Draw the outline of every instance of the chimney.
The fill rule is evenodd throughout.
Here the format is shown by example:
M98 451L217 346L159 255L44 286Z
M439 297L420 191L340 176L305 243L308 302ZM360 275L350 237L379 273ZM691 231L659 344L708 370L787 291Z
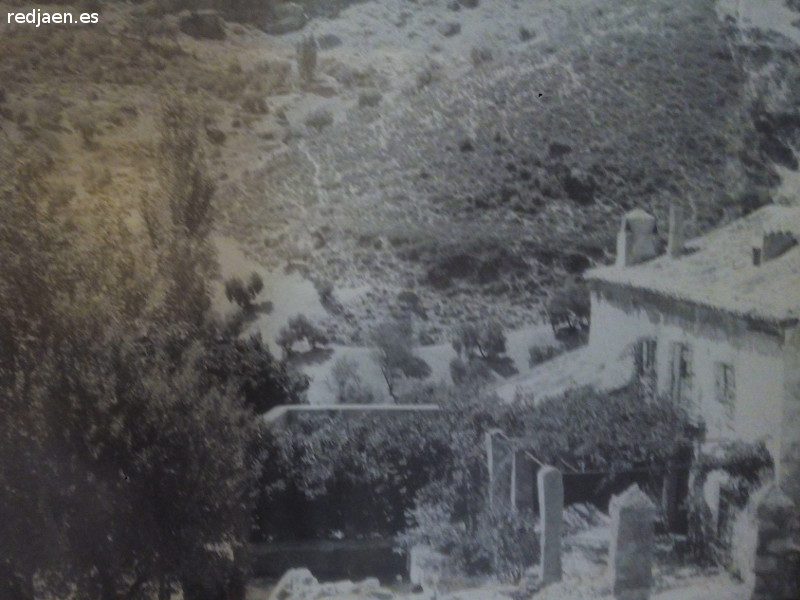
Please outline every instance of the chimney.
M622 218L620 230L617 239L617 245L616 266L621 267L632 266L646 261L657 255L657 234L655 217L640 209L636 209L625 214Z
M680 205L674 204L670 204L669 215L669 224L667 254L670 258L678 258L682 255L685 237L685 225L683 209Z

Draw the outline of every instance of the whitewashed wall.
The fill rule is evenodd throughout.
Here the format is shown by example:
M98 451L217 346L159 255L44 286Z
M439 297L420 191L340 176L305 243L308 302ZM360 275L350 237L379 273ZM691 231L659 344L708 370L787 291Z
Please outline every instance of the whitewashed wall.
M697 321L701 318L690 319L639 305L635 302L614 302L592 291L592 313L589 350L600 359L632 351L633 345L644 336L657 339L656 369L659 393L669 392L672 342L684 342L692 348L693 396L694 405L707 425L707 440L739 438L744 441L765 441L774 458L778 458L785 384L785 364L782 345L783 339L756 331L748 331L744 322L725 328ZM721 362L734 366L736 386L736 405L733 429L727 427L723 406L715 399L715 364Z

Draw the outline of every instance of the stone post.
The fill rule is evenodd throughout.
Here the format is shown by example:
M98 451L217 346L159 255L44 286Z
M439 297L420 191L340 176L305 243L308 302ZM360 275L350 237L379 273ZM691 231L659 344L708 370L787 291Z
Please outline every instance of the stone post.
M543 466L538 473L538 494L540 515L541 533L540 545L541 549L541 576L543 585L561 581L562 577L561 546L564 496L562 475L559 470L551 466Z
M782 491L778 485L772 484L758 493L752 500L755 513L757 533L752 600L786 600L790 598L800 598L800 575L797 562L800 555L800 517L794 503L788 495Z
M649 599L652 582L652 560L654 545L654 523L656 515L656 507L635 483L619 496L614 496L610 503L611 533L608 576L614 597L618 600L645 600Z

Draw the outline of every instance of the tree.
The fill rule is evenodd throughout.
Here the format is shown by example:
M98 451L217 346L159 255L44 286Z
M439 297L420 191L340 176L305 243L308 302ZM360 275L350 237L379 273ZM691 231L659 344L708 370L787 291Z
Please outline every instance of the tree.
M403 378L410 378L423 379L432 373L429 365L423 360L413 354L413 334L410 321L403 320L395 322L385 322L376 327L372 333L371 340L373 347L373 357L380 369L387 387L390 396L394 401L398 400L396 387L399 380Z
M299 314L289 319L285 327L281 328L275 342L283 349L284 357L288 357L293 353L293 349L295 344L304 340L315 350L318 346L327 344L328 340L324 333L317 327L304 315Z
M589 292L585 283L570 278L563 287L551 294L546 304L546 311L553 331L557 334L565 327L571 331L583 332L588 329L590 320L591 306Z
M353 359L346 356L340 356L332 366L328 386L336 395L336 401L340 403L359 404L368 404L375 401L375 395L373 390L365 385L358 371L358 363Z
M494 376L491 369L484 360L464 360L460 357L454 357L450 363L450 373L453 383L457 385L465 385L474 386L484 384L494 380Z
M258 430L253 412L261 393L277 396L289 388L288 377L256 341L242 347L209 316L209 279L216 269L208 237L211 231L210 190L194 135L176 128L168 112L163 157L176 163L163 166L163 194L153 194L142 207L147 236L136 235L117 206L53 188L34 160L21 160L17 169L7 168L0 149L0 294L0 490L0 537L9 543L0 544L0 597L32 600L34 578L55 595L68 592L89 600L168 598L171 589L181 586L186 600L197 600L199 573L214 574L216 548L228 548L233 557L224 571L231 594L242 593L231 574L242 571L241 550L249 532L249 505L257 469ZM253 362L236 364L244 356Z
M157 268L163 282L163 289L160 306L164 319L172 322L178 328L187 328L197 331L205 322L210 306L209 285L217 270L214 248L209 238L213 227L213 199L215 187L208 174L202 146L196 125L199 121L197 114L185 104L175 101L164 105L161 117L161 139L158 150L159 168L159 193L145 195L142 204L142 213L148 238L156 257Z
M252 309L253 302L264 287L263 280L257 272L252 272L246 285L239 277L232 277L225 281L225 294L228 301L236 303L243 309L248 310Z
M488 320L475 323L465 323L456 327L453 333L451 344L458 355L470 359L474 358L477 353L483 359L495 359L506 352L506 338L502 324L495 320Z
M277 361L259 335L254 335L244 339L236 335L227 334L207 345L207 349L202 361L203 370L210 379L208 383L209 387L234 385L238 396L257 414L263 414L275 406L300 403L304 392L310 384L307 377L289 368L286 363Z

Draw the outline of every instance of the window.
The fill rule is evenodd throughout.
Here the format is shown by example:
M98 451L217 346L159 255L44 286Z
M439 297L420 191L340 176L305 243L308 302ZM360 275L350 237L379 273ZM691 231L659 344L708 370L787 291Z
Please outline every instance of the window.
M656 389L656 349L657 347L655 338L646 338L638 341L634 349L635 371L637 380L645 397L651 398L655 395Z
M671 396L674 402L690 411L694 408L691 404L691 397L693 373L692 370L692 356L691 347L684 343L676 342L672 344L671 376L671 383L670 390Z
M718 403L722 406L724 423L729 428L733 428L735 413L736 396L735 379L735 373L732 365L724 363L717 363L715 366L715 397Z

